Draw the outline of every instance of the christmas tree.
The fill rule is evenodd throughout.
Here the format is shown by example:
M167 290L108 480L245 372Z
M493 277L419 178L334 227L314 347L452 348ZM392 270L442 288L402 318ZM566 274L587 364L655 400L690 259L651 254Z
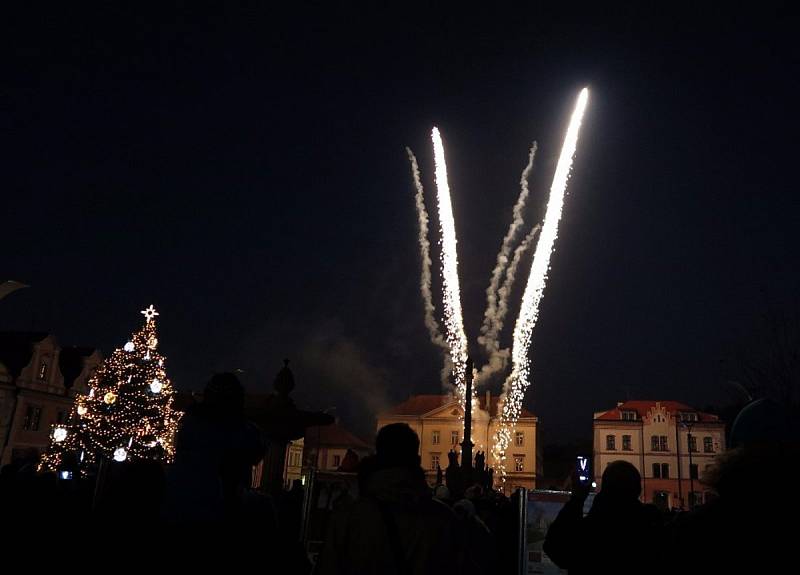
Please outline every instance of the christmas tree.
M53 471L78 468L84 473L103 458L119 462L146 459L170 462L174 454L174 437L179 417L172 407L174 391L165 371L164 358L157 350L158 343L155 318L159 315L152 306L141 312L145 318L144 326L133 334L128 342L106 359L90 378L88 395L78 395L66 424L58 424L52 429L50 447L39 468Z

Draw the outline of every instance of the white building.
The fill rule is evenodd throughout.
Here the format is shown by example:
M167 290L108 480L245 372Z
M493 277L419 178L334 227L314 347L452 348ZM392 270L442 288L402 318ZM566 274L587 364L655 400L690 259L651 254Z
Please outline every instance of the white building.
M683 507L688 508L705 501L708 496L708 487L703 481L704 472L714 463L715 457L725 450L725 426L717 416L699 411L685 404L674 401L626 401L609 410L594 413L594 433L593 458L595 478L600 488L602 473L609 463L616 460L625 460L637 467L642 477L642 499L665 508Z

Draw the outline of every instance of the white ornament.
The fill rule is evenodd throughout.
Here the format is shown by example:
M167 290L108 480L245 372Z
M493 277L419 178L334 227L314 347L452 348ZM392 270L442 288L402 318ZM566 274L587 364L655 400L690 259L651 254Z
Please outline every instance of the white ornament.
M86 414L88 410L86 406L82 405L79 405L77 408L77 412L79 416L82 416Z
M148 350L145 355L144 359L149 361L151 359L149 350Z
M114 460L118 462L122 462L126 460L127 456L127 450L123 447L118 447L114 452L113 456Z
M53 433L53 438L55 442L61 442L65 440L68 434L67 430L63 427L56 427Z
M154 350L157 346L158 342L157 338L155 336L151 336L148 340L148 346L149 348Z
M159 314L151 304L147 309L141 311L141 313L145 316L146 320L148 323L154 319L154 317L159 315Z
M163 387L163 383L159 380L157 378L152 381L150 385L150 389L152 393L156 394L160 393Z
M135 347L134 343L130 341L125 344L123 348L125 352L130 352L134 351Z

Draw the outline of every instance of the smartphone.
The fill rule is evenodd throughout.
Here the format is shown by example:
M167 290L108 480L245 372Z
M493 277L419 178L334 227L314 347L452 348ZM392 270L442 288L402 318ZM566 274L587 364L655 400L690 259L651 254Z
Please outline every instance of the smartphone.
M587 484L592 482L592 476L589 462L589 458L586 456L577 456L576 461L576 473L578 480L581 484Z

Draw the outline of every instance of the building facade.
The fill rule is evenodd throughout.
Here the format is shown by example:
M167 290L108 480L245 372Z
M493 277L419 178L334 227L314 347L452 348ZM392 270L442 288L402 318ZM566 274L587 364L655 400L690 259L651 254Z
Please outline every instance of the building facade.
M450 395L414 395L404 402L378 415L377 430L389 424L401 422L406 423L416 432L420 439L420 458L429 483L434 484L438 466L443 470L448 466L448 454L452 449L460 456L460 443L463 438L463 422L464 408ZM511 431L512 439L506 454L506 481L502 484L498 473L495 478L496 486L511 494L517 487L535 488L541 468L537 431L537 418L527 410L523 409L517 424ZM492 439L500 425L497 415L498 399L488 392L478 397L478 408L473 410L472 431L473 453L485 451L487 466L496 467L498 463L491 458Z
M78 347L61 347L52 335L39 332L0 332L0 442L0 465L17 461L36 461L49 444L52 425L66 421L69 416L76 395L87 392L89 378L102 361L99 351L92 348Z
M293 481L302 478L303 471L309 469L327 472L346 471L351 472L355 471L355 464L372 451L371 446L337 423L331 425L310 427L306 431L304 438L290 441L286 448L284 483L286 487L290 487Z
M603 471L611 461L624 460L636 466L642 477L642 499L663 508L690 508L706 501L710 494L708 486L703 482L704 474L714 463L716 457L725 450L725 426L717 416L699 411L683 403L672 401L626 401L609 410L595 413L593 425L594 435L593 453L594 473L599 489Z

